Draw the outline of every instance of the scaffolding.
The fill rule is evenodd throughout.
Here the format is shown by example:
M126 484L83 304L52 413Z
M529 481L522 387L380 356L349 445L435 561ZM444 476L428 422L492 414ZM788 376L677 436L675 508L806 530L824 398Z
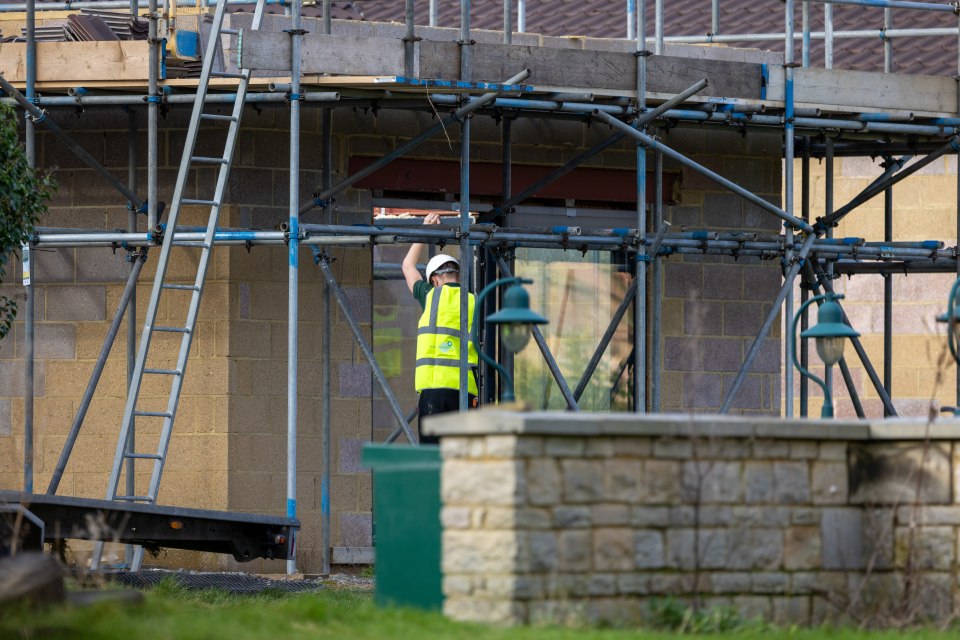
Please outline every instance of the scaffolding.
M54 495L124 317L128 318L128 382L134 390L137 312L136 285L148 248L172 243L283 247L288 261L287 470L287 517L296 518L298 287L299 249L309 248L324 279L322 410L322 515L323 571L330 569L330 343L334 302L343 314L388 401L397 426L387 440L414 440L409 417L397 400L329 265L328 248L412 243L458 244L462 256L481 254L484 268L473 276L474 260L462 259L462 281L479 285L512 275L511 251L524 247L621 252L631 257L633 278L602 339L572 389L538 330L534 339L570 411L579 411L578 401L622 320L633 310L633 408L635 412L661 411L662 262L671 255L750 256L783 262L783 282L733 382L724 394L721 413L727 413L781 312L791 318L798 276L804 283L799 297L830 290L835 274L884 274L884 364L881 378L857 339L854 348L889 417L897 414L891 395L892 273L960 272L960 252L941 241L893 242L893 186L944 155L960 153L960 116L916 118L884 113L826 113L794 105L795 67L809 65L810 38L875 37L877 32L843 32L810 32L806 1L802 33L795 29L796 0L785 0L784 34L720 35L718 0L712 1L713 32L707 37L663 36L664 0L655 0L655 37L647 38L647 1L627 1L627 36L635 42L636 86L629 99L580 94L531 95L524 82L531 72L520 68L510 79L473 78L470 0L461 0L459 93L431 94L433 106L450 114L356 173L333 183L332 166L333 110L374 104L381 109L425 109L425 101L395 86L352 93L304 91L301 82L301 0L283 3L290 20L290 81L254 86L240 101L290 109L289 212L287 223L276 232L217 225L200 228L163 223L158 181L158 120L162 103L235 103L236 93L163 94L157 74L162 55L157 0L149 1L150 71L145 94L111 92L37 97L36 89L35 3L30 0L23 5L2 5L0 10L26 10L26 82L23 94L1 77L2 90L27 113L25 136L28 159L36 165L36 126L44 126L112 185L130 205L127 231L39 228L26 248L111 247L129 251L130 275L47 492ZM428 228L397 223L362 226L333 224L331 204L336 195L432 138L448 125L461 130L459 224ZM783 78L785 97L782 109L762 104L691 102L707 85L705 79L648 107L647 58L663 51L664 43L769 40L784 39ZM512 228L509 213L521 202L623 139L636 142L636 223L628 228L585 230L578 227ZM775 205L668 146L655 133L663 123L784 132L784 206ZM673 231L664 219L663 166L665 158L698 173L782 221L784 233ZM613 134L516 194L511 177L513 119L518 117L570 119L608 124ZM129 108L129 174L126 184L111 174L55 124L46 108ZM502 118L503 199L476 222L471 221L470 154L471 117ZM322 187L306 202L300 201L300 110L304 102L322 108ZM878 156L885 158L884 173L847 204L833 206L833 166L836 156ZM34 283L26 282L25 343L24 490L33 493L33 437ZM835 225L860 205L883 193L885 200L885 236L882 241L832 237ZM431 81L415 79L415 0L405 0L404 76L409 87L423 87ZM923 10L956 13L955 5L894 0L814 0L829 9L832 3L884 8ZM823 158L826 168L825 216L810 220L810 158ZM137 196L137 106L147 104L147 197ZM126 454L127 497L134 496L135 428L131 418L129 436L118 444L118 454ZM784 340L785 415L792 416L794 402L791 340ZM42 8L123 7L139 13L138 0L127 2L86 2L44 3ZM838 364L858 416L864 413L845 359ZM512 0L504 0L503 44L511 44L514 32ZM802 206L796 207L793 159L801 158ZM466 350L462 350L460 406L467 409ZM332 35L331 0L323 0L323 34ZM318 207L325 211L324 223L301 223L301 216ZM652 160L655 197L651 207L647 202L648 160ZM467 296L462 297L461 340L468 340ZM496 336L485 330L483 350L497 354ZM203 0L222 13L226 4L246 4L245 0ZM800 385L800 415L806 415L808 401L806 380ZM518 32L525 31L525 2L516 4ZM925 30L924 35L959 35L960 28ZM493 373L482 372L487 396L493 394ZM437 0L429 0L430 26L437 25ZM795 63L793 41L802 40L803 61ZM917 35L916 30L887 31L886 36ZM884 62L889 73L892 67L892 44ZM806 367L809 355L804 347L799 358ZM138 213L146 216L145 230L138 222Z

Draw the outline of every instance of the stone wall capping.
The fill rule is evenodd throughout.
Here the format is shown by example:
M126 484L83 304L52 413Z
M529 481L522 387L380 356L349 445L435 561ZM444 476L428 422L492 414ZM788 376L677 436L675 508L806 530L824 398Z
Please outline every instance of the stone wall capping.
M425 421L425 432L443 436L465 436L506 434L583 437L596 436L737 438L752 438L768 440L840 440L844 441L899 440L952 440L960 437L960 420L948 419L931 423L911 418L870 421L850 420L810 420L695 414L606 414L555 412L512 412L491 408L472 412L465 416L454 414Z

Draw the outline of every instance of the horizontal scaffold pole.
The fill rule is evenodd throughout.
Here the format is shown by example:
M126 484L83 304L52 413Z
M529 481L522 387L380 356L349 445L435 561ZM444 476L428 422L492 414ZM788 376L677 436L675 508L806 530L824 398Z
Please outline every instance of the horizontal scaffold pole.
M499 228L492 224L474 224L469 229L471 245L498 248L532 247L582 251L586 249L635 253L641 241L634 228L590 230L586 236L579 227L559 227L540 229ZM868 242L861 238L816 238L810 251L816 258L829 260L897 262L894 271L904 271L903 264L941 265L953 260L959 255L955 247L945 247L942 241L933 240L900 243ZM437 245L458 241L460 230L442 225L426 228L418 222L419 226L301 225L301 244L316 246L364 246L380 244L407 244L415 242ZM783 256L786 248L784 236L763 236L753 233L690 231L664 234L663 238L650 243L647 253L668 256L673 254L751 256L771 259ZM39 229L31 238L32 245L40 248L105 247L130 248L156 245L162 241L165 229L162 225L152 232L119 232ZM214 237L215 244L225 246L285 246L288 235L286 228L276 231L217 228ZM177 226L177 237L184 241L203 241L204 233L193 227ZM796 240L791 247L798 251L802 244Z
M70 108L104 106L148 106L148 96L133 94L111 95L85 95L78 93L71 96L49 96L37 98L34 102L40 107L65 107ZM289 102L289 95L285 93L267 93L259 92L248 94L243 101L248 104L274 104L287 106ZM338 92L307 92L301 94L301 102L325 103L335 106L341 98ZM191 93L163 95L161 101L168 105L194 105L196 96ZM209 93L204 98L204 104L234 104L237 97L235 93ZM0 103L18 104L14 98L0 98Z

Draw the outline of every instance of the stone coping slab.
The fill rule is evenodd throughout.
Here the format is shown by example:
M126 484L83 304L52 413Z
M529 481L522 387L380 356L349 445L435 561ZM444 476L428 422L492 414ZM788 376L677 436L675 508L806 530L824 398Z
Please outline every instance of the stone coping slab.
M512 435L584 437L589 436L686 437L695 435L702 437L753 438L803 440L883 441L894 440L960 440L960 420L950 417L931 422L917 417L885 420L858 420L784 419L773 417L748 417L715 415L578 413L564 412L518 412L488 408L461 414L454 413L426 418L423 427L425 433L439 436Z

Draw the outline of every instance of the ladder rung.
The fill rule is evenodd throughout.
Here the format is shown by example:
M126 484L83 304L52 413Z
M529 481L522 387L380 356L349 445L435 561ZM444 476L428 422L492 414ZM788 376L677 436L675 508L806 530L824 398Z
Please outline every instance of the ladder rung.
M246 75L242 73L225 72L217 71L211 71L210 74L213 77L227 78L242 79L246 79Z
M185 205L201 205L214 207L215 206L219 206L219 202L211 200L190 199L184 198L181 202Z
M173 375L177 376L181 375L181 371L174 369L144 369L143 372L145 374L168 375Z
M240 30L236 29L228 28L224 28L222 29L221 30L221 34L232 35L238 35Z
M141 502L154 502L154 498L147 496L115 496L114 500L120 501Z
M213 114L202 113L200 116L201 119L208 120L219 121L236 122L237 118L233 116L229 115Z
M208 248L211 246L209 244L204 242L198 241L172 241L172 246L182 247L203 248Z
M169 412L161 412L139 411L135 411L133 416L142 417L155 417L172 418L172 414Z
M215 157L193 156L191 159L193 162L201 164L227 164L229 161L225 158L219 157Z
M201 289L197 286L193 285L171 284L164 284L160 286L164 289L178 290L197 291Z
M131 453L133 454L125 454L124 457L130 459L147 459L160 460L163 458L161 455L157 454Z
M154 331L162 332L185 333L191 333L191 329L184 327L155 326L153 328Z

